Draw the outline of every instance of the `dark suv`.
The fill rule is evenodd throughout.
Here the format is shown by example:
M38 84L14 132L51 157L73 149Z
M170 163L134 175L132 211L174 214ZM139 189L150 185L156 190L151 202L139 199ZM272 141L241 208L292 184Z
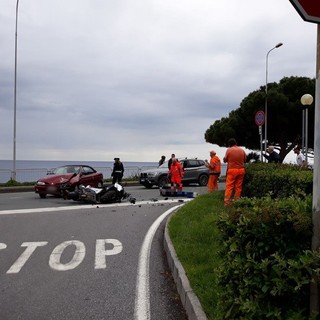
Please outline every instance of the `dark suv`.
M193 159L184 159L179 161L182 165L184 169L184 175L182 181L184 185L191 183L197 183L201 186L206 186L208 182L209 177L209 173L208 169L205 165L204 161L195 158ZM145 170L141 172L139 182L147 188L151 188L155 185L160 187L164 187L165 185L169 183L168 176L168 163L167 161L157 168Z

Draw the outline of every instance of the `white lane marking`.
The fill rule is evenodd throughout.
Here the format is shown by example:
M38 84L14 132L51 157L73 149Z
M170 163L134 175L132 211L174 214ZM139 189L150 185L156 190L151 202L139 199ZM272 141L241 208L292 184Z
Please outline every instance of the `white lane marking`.
M73 269L77 267L83 260L85 256L86 250L84 243L80 241L76 240L72 240L68 241L65 241L62 243L55 247L50 256L49 261L49 266L53 269L59 271L64 271ZM61 256L63 252L68 246L75 246L75 251L73 256L71 260L65 264L61 263Z
M133 204L127 202L111 204L98 204L90 205L92 204L87 204L72 206L52 207L44 208L22 209L4 210L0 210L0 215L20 214L37 213L49 212L66 211L75 210L92 209L112 207L135 206L143 205L148 204L168 204L180 202L182 201L187 202L193 200L190 198L183 198L185 199L178 198L168 200L148 201L140 201Z
M13 273L18 273L25 264L30 257L36 249L38 247L47 245L48 242L44 241L45 242L25 242L21 244L21 247L26 247L26 249L25 250L15 262L6 273L8 274Z
M96 242L95 266L95 269L105 269L106 267L106 256L113 255L115 255L121 253L123 249L123 245L122 244L119 240L115 239L97 239ZM106 244L112 244L114 248L110 249L106 249Z
M53 270L62 271L72 270L80 265L85 258L86 250L85 244L78 240L69 240L63 242L56 246L49 257L49 265ZM120 254L123 249L122 243L116 239L97 239L96 244L95 269L106 269L106 257L108 256ZM25 242L21 244L21 247L27 247L25 250L14 263L7 272L8 274L19 273L24 265L26 264L38 247L42 247L48 244L47 240L37 242ZM61 257L63 254L65 249L70 246L75 247L73 256L70 258L69 262L63 263L61 261ZM0 250L8 248L5 243L0 243Z
M138 268L137 275L135 301L134 320L147 320L151 319L150 308L150 302L149 279L149 265L151 246L153 238L157 229L165 217L180 207L185 204L181 204L174 207L168 210L161 215L152 225L149 229L144 239L142 246L140 250Z
M7 198L11 199L22 199L25 197L21 196L12 196Z

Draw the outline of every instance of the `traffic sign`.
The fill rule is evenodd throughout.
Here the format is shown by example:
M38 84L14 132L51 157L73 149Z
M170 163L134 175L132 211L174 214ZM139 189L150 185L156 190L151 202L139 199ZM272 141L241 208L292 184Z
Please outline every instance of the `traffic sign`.
M259 111L257 112L256 113L255 118L255 122L258 126L262 126L265 122L265 115L263 111Z
M290 0L290 1L300 15L304 20L309 22L320 23L320 5L319 1L313 0Z

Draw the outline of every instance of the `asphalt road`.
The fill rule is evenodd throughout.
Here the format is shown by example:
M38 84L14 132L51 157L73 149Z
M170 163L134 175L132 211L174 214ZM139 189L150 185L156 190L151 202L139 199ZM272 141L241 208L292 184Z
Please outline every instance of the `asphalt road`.
M110 319L114 320L133 319L137 320L156 319L186 320L186 316L167 265L163 249L163 233L165 222L173 207L183 204L186 199L164 199L156 188L149 190L140 186L125 188L133 196L137 198L136 204L125 203L112 205L84 205L73 201L52 197L41 199L32 192L12 193L0 194L0 320L33 319ZM206 192L206 188L196 187L189 187L184 190L192 190L198 193Z
M83 204L70 200L66 200L52 196L48 195L46 199L40 199L38 195L33 192L0 192L0 210L15 209L26 209L63 206L83 206ZM158 188L146 189L145 187L138 185L133 186L124 187L125 191L129 193L139 201L151 201L162 200L165 198L161 196ZM182 188L185 191L191 191L196 192L198 195L207 191L207 187L200 187L195 185ZM30 191L33 187L29 187Z

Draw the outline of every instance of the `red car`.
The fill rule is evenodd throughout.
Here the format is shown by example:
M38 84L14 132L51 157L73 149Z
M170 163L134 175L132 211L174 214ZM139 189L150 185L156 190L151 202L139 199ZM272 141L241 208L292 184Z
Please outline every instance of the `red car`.
M44 177L38 180L35 185L35 193L39 194L40 198L46 198L47 194L51 194L57 196L61 196L61 184L64 184L69 181L70 189L71 191L81 184L87 186L97 187L101 188L103 185L103 174L97 171L91 167L87 165L68 165L64 166L58 167L51 171Z

